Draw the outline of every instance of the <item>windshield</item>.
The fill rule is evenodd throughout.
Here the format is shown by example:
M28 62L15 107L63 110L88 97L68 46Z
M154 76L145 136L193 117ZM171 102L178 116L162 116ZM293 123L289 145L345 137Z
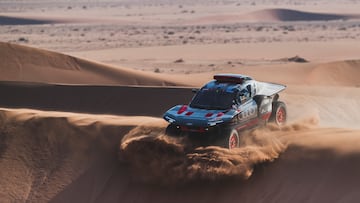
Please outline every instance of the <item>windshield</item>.
M201 90L197 93L193 99L190 104L190 107L194 108L211 109L216 109L223 110L231 108L233 101L235 97L235 93L231 93L223 91L224 90L214 89L204 89L206 90Z

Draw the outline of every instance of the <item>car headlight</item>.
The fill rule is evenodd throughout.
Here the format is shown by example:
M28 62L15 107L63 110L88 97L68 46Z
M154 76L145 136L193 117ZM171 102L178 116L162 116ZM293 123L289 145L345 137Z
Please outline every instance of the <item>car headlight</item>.
M165 119L170 123L174 123L175 121L176 120L168 116L165 116Z

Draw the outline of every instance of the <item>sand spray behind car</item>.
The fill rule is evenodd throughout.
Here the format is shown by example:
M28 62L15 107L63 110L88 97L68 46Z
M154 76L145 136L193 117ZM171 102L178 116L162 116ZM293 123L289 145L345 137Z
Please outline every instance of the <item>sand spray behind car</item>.
M175 138L164 135L165 127L136 127L123 137L120 146L119 156L121 161L125 161L130 167L133 175L138 181L153 182L165 184L195 182L200 180L209 181L233 179L247 179L253 174L254 166L262 163L271 162L277 159L281 153L285 151L292 137L291 133L309 129L317 123L317 118L311 118L280 128L276 126L269 125L265 128L251 131L247 131L241 134L241 147L231 150L215 146L201 147L193 147L191 142L185 137L181 137Z

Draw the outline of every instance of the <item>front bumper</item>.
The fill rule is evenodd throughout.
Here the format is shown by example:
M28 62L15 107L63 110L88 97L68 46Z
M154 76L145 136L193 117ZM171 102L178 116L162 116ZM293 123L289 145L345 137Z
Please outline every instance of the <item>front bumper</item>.
M185 128L185 127L191 130L192 129L198 129L196 128L205 129L210 128L224 123L225 121L222 119L207 119L201 118L203 119L198 118L178 117L173 116L171 115L165 114L163 118L168 122L173 125L180 126L184 126L184 130Z

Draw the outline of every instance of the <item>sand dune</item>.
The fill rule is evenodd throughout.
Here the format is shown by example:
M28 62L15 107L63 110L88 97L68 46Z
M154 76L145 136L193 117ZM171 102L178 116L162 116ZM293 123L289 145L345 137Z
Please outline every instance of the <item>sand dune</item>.
M134 124L153 120L150 118L134 117L133 119L129 118L124 120L120 117L106 116L99 116L97 120L90 116L79 116L70 114L48 113L32 111L15 111L1 110L1 140L2 146L0 156L1 157L0 164L2 168L0 174L1 178L0 183L1 186L0 197L3 201L23 201L27 200L33 202L48 201L65 188L63 187L69 184L92 167L104 160L110 159L114 163L107 169L111 170L113 166L117 166L116 155L116 150L115 146L119 144L119 136L126 133ZM107 122L104 126L103 122Z
M112 85L154 85L158 86L171 85L182 85L199 86L210 79L214 71L210 71L195 75L198 79L194 80L186 75L180 75L178 76L139 71L127 68L110 66L62 54L18 45L0 42L1 59L0 72L1 70L0 80L5 81L16 81L27 82L73 84ZM263 65L253 66L242 66L234 68L222 68L220 72L231 72L251 75L258 80L268 80L289 84L298 84L350 86L359 86L359 80L357 76L359 73L359 60L349 60L326 63L288 64ZM114 50L110 50L111 54L115 52L119 54L124 54L125 57L130 57L142 50L129 50L125 51ZM174 47L174 50L160 50L166 55L171 52L171 57L175 57L173 51L179 47ZM149 54L149 52L160 51L156 48L146 49L146 53L141 52L141 54ZM197 50L200 52L209 53L205 48ZM270 70L273 73L270 79L267 74ZM187 47L183 52L193 49L193 47ZM201 57L205 54L201 54L197 57ZM214 58L216 53L212 53Z
M276 8L274 9L266 9L254 12L249 14L249 17L256 19L260 21L315 21L320 21L341 20L347 20L352 19L359 18L360 16L356 15L340 14L324 13L320 13L301 11L289 9L280 9Z
M43 24L47 24L62 23L62 21L52 20L44 20L38 19L24 18L16 17L4 16L0 16L0 25L30 25Z
M315 66L309 75L307 80L310 84L325 85L330 85L351 86L360 87L360 81L358 76L360 75L360 60L350 60L348 61L344 61L322 64Z
M252 12L244 14L235 14L237 13L227 14L211 15L203 17L186 21L188 23L192 24L225 23L248 22L248 21L253 22L276 22L299 21L323 21L344 20L359 19L360 16L356 14L351 15L351 14L322 13L302 11L292 9L274 8L269 9L265 9Z
M357 76L360 74L360 70L359 66L360 60L347 60L328 62L324 63L324 62L319 63L314 62L308 63L277 63L274 59L275 63L271 64L272 63L261 65L242 65L235 67L222 67L215 71L211 70L205 71L201 73L193 73L192 76L197 79L193 81L192 77L187 77L187 75L166 75L167 78L171 78L174 82L186 84L190 86L200 86L210 80L211 80L213 75L217 73L222 73L226 72L250 75L257 80L262 81L275 82L290 85L303 85L341 87L359 87L360 80Z
M172 82L160 78L155 74L144 74L143 72L125 68L117 68L106 65L61 54L49 51L33 48L12 44L0 42L0 59L2 62L0 69L1 73L0 80L5 81L41 82L46 83L86 84L107 84L118 85L122 84L131 85L172 85Z
M136 170L129 170L133 166L118 162L117 151L120 141L134 126L144 126L138 135L150 136L163 131L165 124L162 120L148 117L131 117L99 116L26 110L1 109L1 129L2 147L0 153L0 182L2 186L0 192L1 199L7 201L42 201L63 202L71 201L86 202L193 202L232 202L236 201L251 202L265 201L270 202L299 202L340 201L351 202L359 198L357 191L360 186L357 172L360 168L359 132L354 130L315 128L309 128L307 122L300 122L280 131L276 129L260 130L251 135L264 146L263 137L271 138L268 142L270 149L280 142L287 145L287 149L281 153L279 159L271 150L259 151L253 155L263 157L254 163L268 162L257 166L248 180L242 181L241 173L228 173L217 172L218 176L208 176L218 178L214 183L204 176L199 181L198 176L187 176L189 184L185 182L183 186L148 184L142 183ZM178 156L174 151L178 145L170 143L164 148L150 142L145 146L158 146L148 150L148 155L169 160L171 155ZM216 155L212 160L220 160L222 156L234 161L245 152L241 150L230 152L216 148L207 148L205 153ZM219 165L209 165L208 171L197 171L210 175ZM206 163L206 159L193 159L195 165ZM165 164L163 170L176 170ZM161 176L159 178L167 180L174 178ZM239 163L246 163L246 155ZM251 150L256 150L254 141ZM271 155L274 159L265 159ZM179 173L170 173L173 177ZM137 148L143 152L147 149ZM197 170L205 170L202 166ZM148 157L143 154L140 158ZM154 172L149 169L148 174Z

